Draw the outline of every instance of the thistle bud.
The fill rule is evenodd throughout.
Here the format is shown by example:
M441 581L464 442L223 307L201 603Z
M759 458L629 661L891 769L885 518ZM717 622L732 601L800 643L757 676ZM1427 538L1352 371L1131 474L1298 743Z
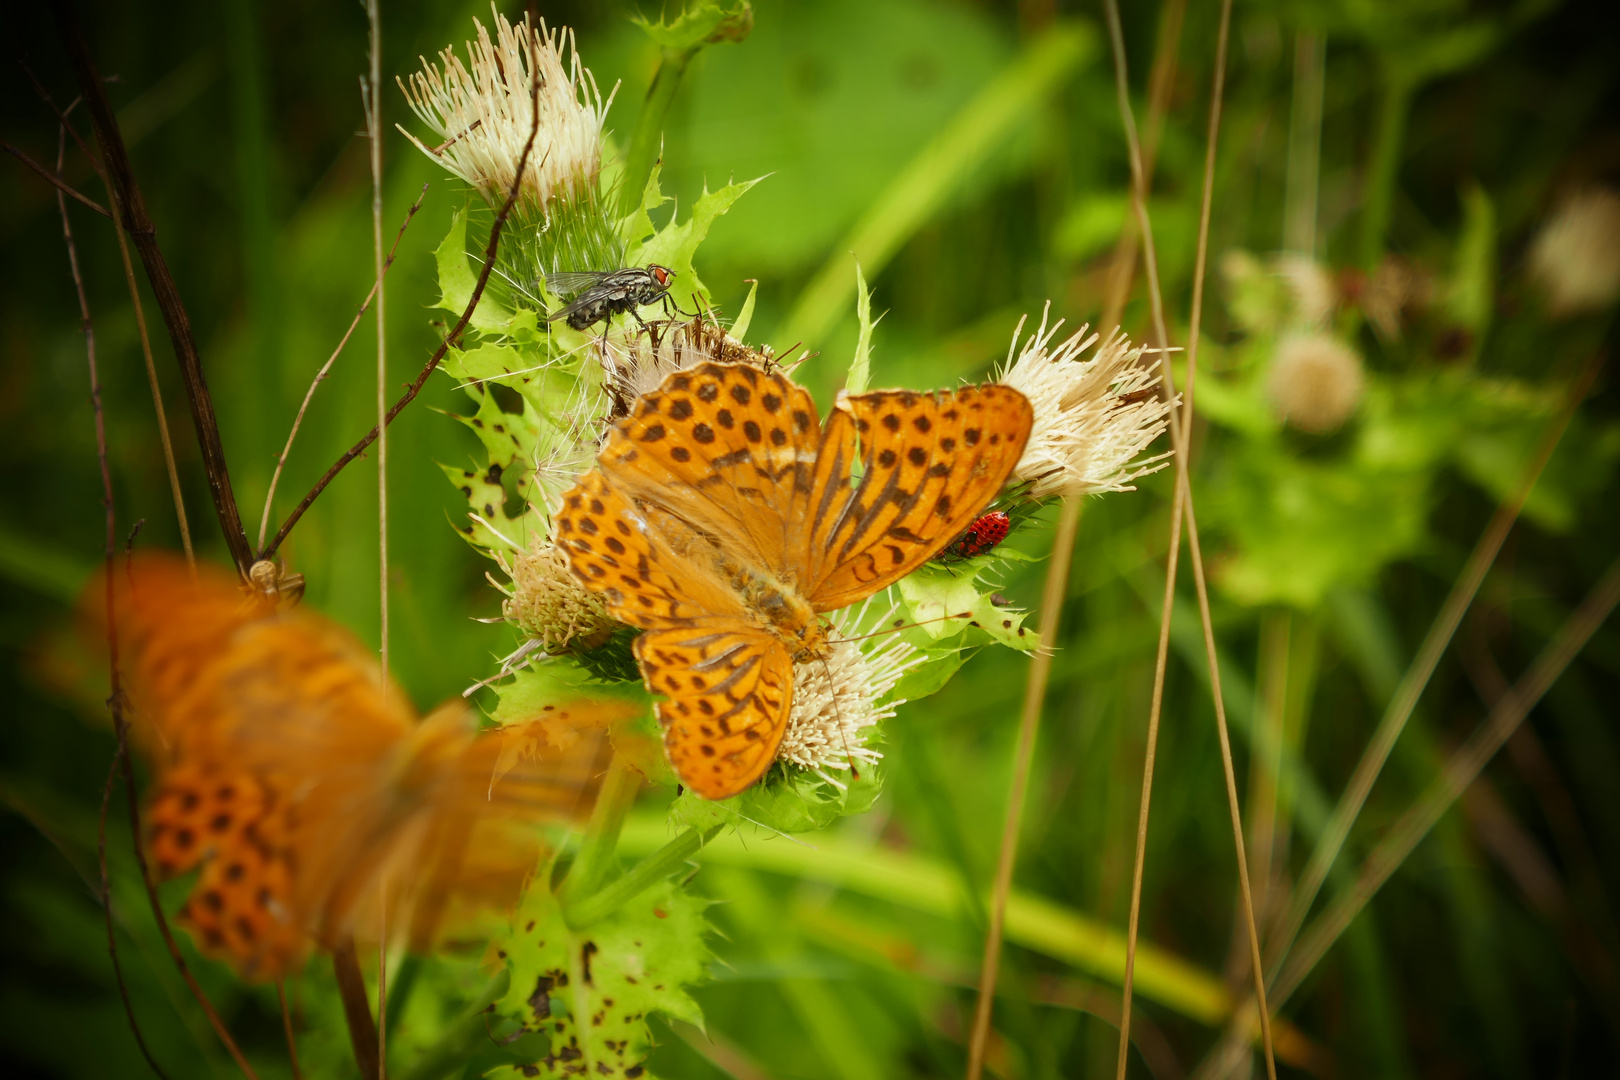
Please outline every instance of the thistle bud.
M1326 434L1338 428L1352 415L1359 404L1364 390L1364 375L1361 357L1347 345L1325 334L1309 333L1287 336L1278 345L1267 381L1268 396L1277 417L1289 425L1314 434Z
M1610 189L1591 189L1566 198L1534 240L1529 259L1531 274L1546 294L1550 312L1558 318L1606 308L1620 298L1620 194Z

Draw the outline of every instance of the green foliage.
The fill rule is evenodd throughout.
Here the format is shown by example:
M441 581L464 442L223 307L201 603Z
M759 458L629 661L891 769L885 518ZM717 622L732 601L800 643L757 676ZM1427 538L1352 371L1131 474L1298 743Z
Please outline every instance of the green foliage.
M549 885L549 866L536 874L514 914L509 935L495 946L510 975L510 992L496 1005L498 1040L532 1044L517 1052L528 1059L486 1074L501 1077L542 1076L649 1076L642 1065L652 1045L647 1020L652 1013L702 1026L702 1013L685 988L705 980L711 957L704 940L709 929L703 914L708 903L672 882L659 883L584 931L571 930Z
M1611 186L1612 46L1585 5L1357 2L1236 6L1215 182L1210 266L1238 270L1205 304L1191 470L1246 826L1286 895L1396 685L1496 504L1514 490L1588 360L1614 351L1614 308L1551 320L1526 256L1568 185ZM516 214L471 329L389 434L391 669L418 705L459 694L517 644L483 575L546 532L545 507L593 453L573 421L605 407L587 334L540 324L546 270L655 258L679 269L676 298L738 310L735 336L820 352L799 370L823 401L863 351L871 386L933 387L984 376L1023 313L1098 317L1130 186L1104 38L1091 24L1043 24L1040 8L892 0L760 0L747 9L697 2L636 26L634 4L592 7L578 27L582 58L616 95L598 210L540 223ZM1040 595L1050 533L1045 513L986 558L930 568L898 591L899 620L973 612L902 632L923 654L892 692L910 702L883 726L883 761L845 791L795 769L718 806L660 785L630 813L617 853L625 869L687 837L648 889L585 931L569 931L545 886L525 897L548 944L523 936L391 966L390 1074L405 1080L559 1069L569 1040L590 1063L674 1077L961 1075L1028 657L993 645L991 616L1031 607ZM1277 1017L1285 1074L1527 1076L1545 1059L1572 1076L1615 1072L1612 896L1620 894L1620 747L1610 718L1620 647L1605 627L1468 794ZM292 415L371 284L370 192L351 94L364 34L350 12L319 7L254 28L187 2L147 20L83 9L142 187L201 344L243 515L253 522ZM4 793L0 1058L28 1075L145 1077L104 950L94 828L112 740L100 662L72 636L73 602L106 537L77 306L50 187L15 167L1 211L13 249L0 299L10 352L0 575L6 581ZM1117 1009L1173 474L1086 504L1056 641L1012 895L990 1066L1040 1080L1112 1071L1119 1033L1099 1012ZM1577 412L1372 794L1340 863L1350 873L1487 708L1496 675L1516 679L1613 557L1620 427L1607 376ZM1138 1069L1193 1072L1227 1016L1237 888L1201 633L1184 550L1173 613L1136 966ZM493 215L422 155L387 145L385 229L433 182L388 279L389 385L411 378L467 303ZM1138 129L1158 133L1151 212L1172 343L1185 346L1217 5L1187 5L1168 112L1157 128L1146 113L1161 7L1123 6ZM178 545L137 334L106 224L70 202L96 333L120 536L144 519L137 547ZM1267 390L1277 340L1310 321L1275 258L1302 189L1298 163L1315 167L1314 258L1334 298L1320 330L1362 356L1365 392L1339 430L1314 436L1280 422ZM141 1031L174 1080L232 1073L151 923L115 792L108 841L116 937ZM375 457L354 463L313 507L282 554L309 579L308 603L377 642ZM375 418L370 314L314 398L279 489L276 519ZM600 649L534 662L482 694L496 723L520 720L569 695L620 695L648 704L623 631ZM264 1078L289 1074L276 995L197 955L181 933L186 960ZM304 1075L354 1075L330 966L318 959L287 984ZM204 556L220 552L161 320L146 309L192 524ZM386 73L465 35L465 13L420 9L384 18ZM14 70L10 142L49 165L59 125ZM1300 73L1315 43L1325 58L1321 141L1299 146ZM1387 334L1369 289L1393 257L1414 276ZM674 975L626 1012L602 1012L640 962ZM36 72L60 102L75 94L58 49L35 48ZM1119 321L1138 340L1150 326L1141 274ZM548 993L545 1031L529 1000L548 969L571 979ZM70 140L64 177L105 202ZM50 44L56 29L23 10L17 40ZM852 252L870 300L850 304ZM701 851L686 827L722 829ZM574 979L592 941L592 986Z

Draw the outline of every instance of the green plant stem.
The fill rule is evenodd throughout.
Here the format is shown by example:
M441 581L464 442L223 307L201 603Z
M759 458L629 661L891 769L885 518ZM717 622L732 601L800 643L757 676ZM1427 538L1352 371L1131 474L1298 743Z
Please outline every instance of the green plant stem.
M650 85L625 158L625 170L619 195L621 213L629 214L641 205L643 192L653 167L661 152L665 122L683 76L691 61L702 48L701 44L686 48L662 47L659 66Z
M563 902L582 899L599 889L614 866L619 837L626 816L643 784L642 775L621 754L615 753L592 811L580 850L562 887Z
M610 915L643 891L674 872L720 832L723 826L717 825L705 830L687 829L605 887L570 902L566 888L564 895L564 913L567 924L574 929L581 929ZM618 824L624 823L622 813Z
M1415 85L1409 76L1386 66L1375 131L1373 150L1366 179L1360 242L1360 261L1365 270L1372 271L1382 256L1391 216L1407 117Z

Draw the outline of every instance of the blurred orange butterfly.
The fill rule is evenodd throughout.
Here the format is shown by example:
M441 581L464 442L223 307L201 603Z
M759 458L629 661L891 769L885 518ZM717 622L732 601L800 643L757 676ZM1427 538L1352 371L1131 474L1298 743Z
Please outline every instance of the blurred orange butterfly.
M773 763L791 711L795 663L825 659L832 647L818 615L870 597L920 566L961 533L1003 486L1022 453L1032 422L1032 408L1020 392L1000 385L968 386L949 392L886 391L841 397L823 428L809 393L782 375L746 364L707 363L668 375L657 390L642 395L610 433L592 469L566 494L555 518L555 536L579 582L601 595L614 618L644 629L633 645L647 688L664 697L658 706L668 758L684 784L705 798L725 798L753 784Z
M156 778L149 801L147 843L156 871L164 877L200 871L181 915L205 952L229 960L247 977L280 978L295 968L312 946L330 947L347 936L373 941L386 896L388 925L401 927L416 948L426 948L442 925L512 899L540 856L538 822L572 817L588 789L606 725L633 710L622 704L579 703L548 711L538 721L481 734L460 700L419 720L402 689L385 682L370 651L332 622L304 610L278 610L217 572L202 571L196 584L184 563L147 555L118 573L118 626L135 736L154 761ZM495 783L497 762L510 769Z

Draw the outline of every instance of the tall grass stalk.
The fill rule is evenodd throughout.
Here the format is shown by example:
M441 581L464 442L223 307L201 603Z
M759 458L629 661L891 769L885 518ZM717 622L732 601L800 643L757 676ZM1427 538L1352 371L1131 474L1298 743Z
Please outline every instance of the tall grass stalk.
M1321 888L1377 778L1457 628L1548 461L1561 440L1576 409L1590 387L1598 369L1594 361L1577 380L1559 413L1554 417L1514 491L1497 508L1389 704L1315 848L1297 886L1286 917L1270 945L1269 979L1275 979Z

